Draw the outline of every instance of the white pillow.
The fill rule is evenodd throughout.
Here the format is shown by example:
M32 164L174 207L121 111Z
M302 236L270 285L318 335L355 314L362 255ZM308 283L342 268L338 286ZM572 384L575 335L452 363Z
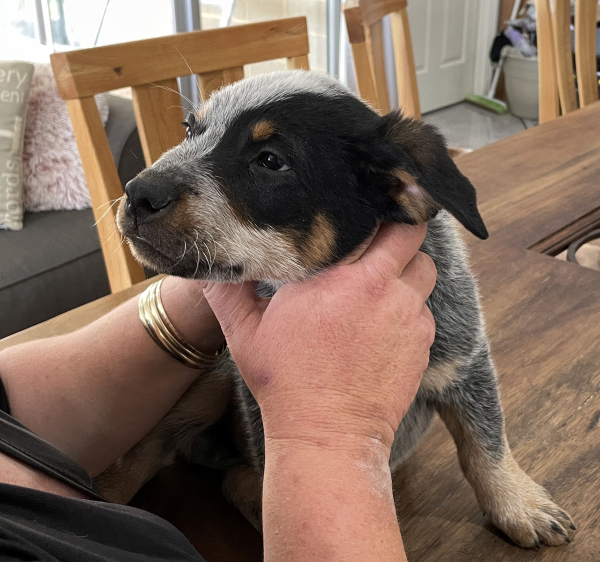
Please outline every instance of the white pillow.
M50 64L47 64L35 64L35 71L32 82L25 124L25 136L23 152L24 198L24 211L33 212L60 210L84 209L92 206L66 103L60 96ZM99 94L96 99L104 125L108 117L108 94Z

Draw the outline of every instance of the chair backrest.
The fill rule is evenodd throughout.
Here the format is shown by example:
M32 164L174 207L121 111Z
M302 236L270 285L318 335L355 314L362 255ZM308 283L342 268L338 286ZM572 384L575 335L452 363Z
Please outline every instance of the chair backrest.
M415 65L407 11L407 0L347 0L343 8L349 39L351 46L359 95L382 113L389 113L391 105L388 94L384 52L382 19L386 16L390 16L399 104L405 115L420 118L421 116Z
M292 18L212 30L200 31L120 44L53 54L51 60L60 93L67 102L90 194L112 292L117 292L145 279L144 269L133 258L127 244L123 244L116 231L115 218L118 200L123 196L123 190L94 98L95 94L131 86L135 114L146 164L150 165L164 152L183 140L184 134L177 77L196 75L204 100L213 90L244 78L244 65L286 57L289 69L308 68L308 35L306 17Z
M540 124L577 109L578 105L573 75L576 74L579 93L579 108L598 100L598 83L596 73L596 38L597 0L575 0L575 68L573 68L573 55L571 39L571 0L552 0L552 8L549 0L536 0L539 73L539 82Z

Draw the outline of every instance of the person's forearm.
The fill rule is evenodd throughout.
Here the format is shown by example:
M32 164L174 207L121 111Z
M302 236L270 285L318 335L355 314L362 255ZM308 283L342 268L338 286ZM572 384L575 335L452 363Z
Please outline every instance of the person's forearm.
M320 445L308 446L295 442L283 443L266 440L266 461L263 497L263 523L265 562L352 561L401 562L406 560L395 512L388 456L383 447L366 445L363 449L333 448Z
M0 353L0 374L7 391L12 415L30 429L74 458L94 476L114 462L142 438L175 403L201 372L184 366L160 349L147 334L138 317L138 299L134 298L78 332L59 337L32 342L7 349ZM170 277L163 284L162 297L167 314L187 341L202 352L214 353L224 341L221 331L202 294L201 287Z

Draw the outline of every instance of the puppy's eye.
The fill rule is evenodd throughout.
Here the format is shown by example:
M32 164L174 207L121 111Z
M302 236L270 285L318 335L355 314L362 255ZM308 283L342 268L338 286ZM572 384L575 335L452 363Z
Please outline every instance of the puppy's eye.
M270 152L262 152L258 157L256 161L259 165L269 169L273 171L281 172L286 171L291 168L286 164L276 155Z
M191 138L194 134L198 132L197 129L197 121L195 116L193 112L190 112L182 123L186 130L186 138Z
M183 121L181 124L185 127L186 138L189 138L191 135L191 129L190 125L187 121Z

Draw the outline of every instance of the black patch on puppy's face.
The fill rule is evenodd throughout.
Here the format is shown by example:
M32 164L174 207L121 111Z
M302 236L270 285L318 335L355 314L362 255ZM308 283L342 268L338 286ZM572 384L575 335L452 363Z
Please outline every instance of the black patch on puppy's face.
M189 123L189 137L140 175L146 183L155 184L157 190L171 190L172 205L154 204L152 190L143 209L155 209L150 217L121 209L118 222L141 263L167 273L220 280L266 280L284 282L304 278L348 255L369 237L378 222L396 221L414 223L428 220L443 206L478 237L488 236L476 207L474 188L455 166L440 135L432 127L392 113L382 118L332 80L331 92L321 86L329 79L306 73L274 74L274 86L286 92L281 95L265 89L263 103L256 102L268 82L251 79L218 92ZM319 87L296 90L296 83L311 82L313 76Z

